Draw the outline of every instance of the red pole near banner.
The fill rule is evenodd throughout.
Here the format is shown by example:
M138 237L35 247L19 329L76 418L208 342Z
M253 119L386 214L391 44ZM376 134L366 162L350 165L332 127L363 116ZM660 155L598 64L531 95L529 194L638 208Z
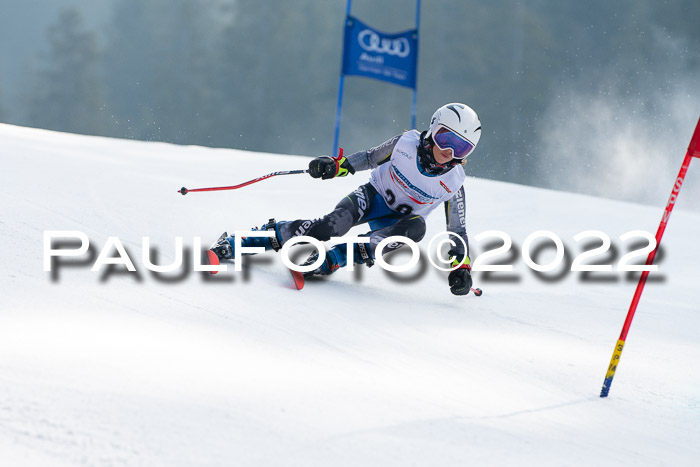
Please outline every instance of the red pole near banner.
M656 247L649 253L646 263L647 267L652 264L655 257L672 211L677 199L691 161L694 156L700 158L700 118L692 137L686 154L679 173L675 181L670 197L668 201L660 224L656 234ZM600 397L607 397L609 392L616 369L635 313L644 287L649 274L648 270L642 272L641 276L634 295L625 321L619 338L615 347L600 395Z

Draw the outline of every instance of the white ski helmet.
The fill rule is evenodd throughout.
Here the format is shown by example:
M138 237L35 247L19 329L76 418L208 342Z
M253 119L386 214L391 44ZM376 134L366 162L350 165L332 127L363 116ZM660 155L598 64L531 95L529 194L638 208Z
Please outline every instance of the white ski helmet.
M460 160L465 159L472 152L479 142L481 131L481 123L475 111L467 105L459 103L450 103L439 108L433 115L426 137L430 137L435 145L442 150L451 149L455 159Z

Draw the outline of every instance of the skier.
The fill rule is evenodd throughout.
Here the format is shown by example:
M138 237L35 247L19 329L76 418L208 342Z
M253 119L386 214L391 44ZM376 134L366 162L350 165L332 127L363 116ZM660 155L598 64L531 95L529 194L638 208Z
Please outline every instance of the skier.
M409 130L388 140L379 146L344 157L320 156L309 163L309 174L314 178L329 179L346 176L362 170L373 169L370 182L361 186L340 201L333 211L320 218L312 220L276 221L272 219L260 229L276 233L271 237L248 237L241 239L242 246L279 250L291 237L305 235L324 241L346 234L354 226L368 222L370 230L366 235L371 242L354 244L353 256L355 263L371 266L374 261L376 246L385 238L397 235L404 236L418 243L424 236L426 231L425 217L444 201L447 230L464 239L464 246L458 241L449 253L453 269L447 278L451 292L456 295L467 295L472 285L470 260L465 218L464 171L462 167L480 139L481 124L475 111L465 104L451 103L441 107L433 114L428 131ZM328 275L347 264L347 244L339 244L327 250L325 260L319 268L303 275ZM234 238L225 232L211 248L219 259L233 259ZM382 253L401 247L403 243L394 242L386 246ZM305 264L311 264L317 260L318 252L314 251Z

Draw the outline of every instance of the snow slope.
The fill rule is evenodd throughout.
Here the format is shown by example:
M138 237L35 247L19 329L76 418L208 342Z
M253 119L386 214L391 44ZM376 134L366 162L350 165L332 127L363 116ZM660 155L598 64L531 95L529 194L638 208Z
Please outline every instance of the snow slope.
M310 283L302 292L293 289L287 272L274 252L252 258L246 271L207 277L200 273L150 274L141 261L142 237L149 236L163 265L175 257L175 237L181 236L189 250L198 235L206 246L225 230L247 229L268 220L320 216L370 175L367 171L342 180L320 181L301 175L274 178L235 191L179 195L177 189L236 184L273 171L306 167L307 158L89 137L0 125L0 454L0 465L327 466L599 465L700 466L700 291L697 261L700 215L677 209L666 232L660 271L646 288L608 399L597 396L637 281L619 273L593 276L594 281L560 269L540 277L526 266L519 252L527 235L546 228L561 237L571 258L582 250L572 236L591 228L609 234L617 251L613 264L630 248L617 237L633 229L655 232L666 199L651 207L471 178L467 178L468 222L474 256L495 239L476 242L475 235L488 230L504 230L513 240L514 273L475 273L475 283L486 291L482 297L450 295L445 276L430 266L397 278L377 268L340 271L327 281ZM90 272L91 261L49 273L43 271L43 233L48 230L80 230L89 237L95 256L113 235L121 239L139 273L126 273L123 268ZM441 208L429 218L427 239L445 229ZM537 261L547 264L554 252L546 248ZM691 167L689 177L700 176L699 167Z

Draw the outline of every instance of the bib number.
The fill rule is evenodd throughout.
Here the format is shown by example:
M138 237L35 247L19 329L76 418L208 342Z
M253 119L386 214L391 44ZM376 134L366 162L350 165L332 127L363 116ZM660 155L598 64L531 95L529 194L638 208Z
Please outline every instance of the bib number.
M407 204L403 204L395 205L396 200L396 196L390 188L385 190L387 204L393 209L404 215L411 215L413 208Z

